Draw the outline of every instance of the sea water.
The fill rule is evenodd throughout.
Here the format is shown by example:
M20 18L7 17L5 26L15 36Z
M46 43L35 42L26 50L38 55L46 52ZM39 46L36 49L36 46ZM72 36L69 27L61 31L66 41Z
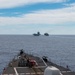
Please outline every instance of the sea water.
M55 63L60 65L66 67L67 64L71 70L74 71L75 71L75 35L53 35L47 36L41 35L41 36L25 35L0 35L0 75L4 67L6 67L8 64L20 50L20 49L24 49L25 52L41 57L43 56L47 56L49 60L54 62Z

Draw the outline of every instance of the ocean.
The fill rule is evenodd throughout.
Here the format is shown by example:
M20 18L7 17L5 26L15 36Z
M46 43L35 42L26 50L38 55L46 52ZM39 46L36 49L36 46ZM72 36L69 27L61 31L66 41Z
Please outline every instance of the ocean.
M26 52L32 54L36 56L42 57L43 56L47 56L50 61L54 61L53 62L65 67L66 67L67 64L71 70L74 71L75 71L75 35L54 35L46 36L40 35L42 36L25 35L0 35L0 75L2 71L14 57L20 50L21 49L22 49Z

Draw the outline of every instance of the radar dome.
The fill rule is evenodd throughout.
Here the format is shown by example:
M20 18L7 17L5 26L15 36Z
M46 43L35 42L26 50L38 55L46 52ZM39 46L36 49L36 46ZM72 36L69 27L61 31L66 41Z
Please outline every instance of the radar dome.
M44 75L62 75L59 69L55 67L51 66L52 67L47 67L44 72Z

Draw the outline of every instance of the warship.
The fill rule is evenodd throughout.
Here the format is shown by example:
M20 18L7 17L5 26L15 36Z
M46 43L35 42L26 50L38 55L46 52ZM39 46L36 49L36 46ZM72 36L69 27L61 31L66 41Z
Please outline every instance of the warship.
M49 34L48 33L44 33L45 36L49 36Z
M38 33L35 33L32 35L36 36L40 36L41 35L40 32L36 32Z
M75 75L75 72L71 71L68 66L66 68L62 66L56 65L58 64L51 62L53 61L47 60L49 59L45 56L44 56L40 58L39 56L35 56L31 54L29 54L25 52L23 51L25 50L20 50L20 52L8 63L7 67L4 68L2 74L0 75Z

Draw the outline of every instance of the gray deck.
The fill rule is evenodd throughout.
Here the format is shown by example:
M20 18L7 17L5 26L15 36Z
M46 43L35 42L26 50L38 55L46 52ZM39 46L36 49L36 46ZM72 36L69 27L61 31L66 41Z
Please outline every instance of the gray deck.
M10 63L7 68L3 71L2 75L44 75L44 71L46 67L46 64L49 66L54 66L58 68L61 72L63 75L75 75L75 72L72 72L71 70L58 65L49 61L47 63L45 64L42 59L31 55L26 54L28 58L29 56L30 58L35 60L37 62L38 66L35 66L31 68L27 67L18 67L18 63L19 59L18 59L14 61L13 60L11 61L12 65L11 67Z

